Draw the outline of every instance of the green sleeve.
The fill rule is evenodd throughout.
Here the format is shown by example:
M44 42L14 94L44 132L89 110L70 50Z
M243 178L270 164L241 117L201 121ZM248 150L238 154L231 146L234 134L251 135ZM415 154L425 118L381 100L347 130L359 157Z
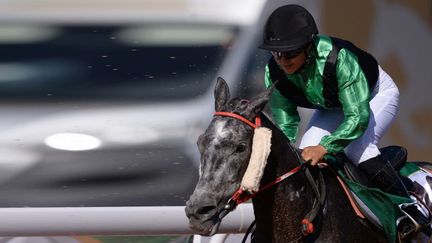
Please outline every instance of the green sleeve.
M356 56L347 50L342 48L339 53L337 62L336 75L338 80L339 98L340 102L341 102L344 115L344 120L336 130L332 134L323 137L320 143L322 145L326 148L329 153L340 152L352 141L360 137L365 131L368 125L370 113L369 100L370 102L370 93L367 80L364 73L359 65Z
M297 110L297 106L290 101L282 95L280 93L276 88L272 94L269 104L271 112L272 112L273 118L284 134L289 138L291 142L295 142L297 137L299 124L300 120L300 117ZM265 69L265 87L269 88L273 82L272 81L270 76L268 64Z

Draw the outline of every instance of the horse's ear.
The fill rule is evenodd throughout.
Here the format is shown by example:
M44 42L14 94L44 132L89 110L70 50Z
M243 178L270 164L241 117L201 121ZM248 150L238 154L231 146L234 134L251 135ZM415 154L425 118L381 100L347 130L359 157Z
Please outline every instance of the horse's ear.
M218 77L214 92L215 100L215 111L220 111L224 110L225 106L225 105L230 98L230 95L229 88L226 82L223 78L219 77Z
M266 90L262 92L257 96L252 99L248 105L248 106L243 114L248 117L253 118L261 111L262 111L270 99L271 95L275 88L275 86L278 81L276 81Z

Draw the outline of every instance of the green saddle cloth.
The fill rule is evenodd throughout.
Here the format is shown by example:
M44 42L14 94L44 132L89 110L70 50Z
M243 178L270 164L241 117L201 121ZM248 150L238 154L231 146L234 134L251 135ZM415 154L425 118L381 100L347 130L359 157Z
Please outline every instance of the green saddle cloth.
M332 167L337 169L337 173L339 176L345 183L351 191L354 194L368 207L373 214L377 217L381 224L389 242L396 242L397 237L397 233L396 224L397 219L405 215L398 206L405 203L411 203L414 201L412 199L391 194L381 191L380 189L367 187L356 182L348 178L343 170L339 167L334 165L338 163L330 163ZM406 166L401 170L406 170L412 172L416 168L405 168ZM329 162L329 157L325 159Z

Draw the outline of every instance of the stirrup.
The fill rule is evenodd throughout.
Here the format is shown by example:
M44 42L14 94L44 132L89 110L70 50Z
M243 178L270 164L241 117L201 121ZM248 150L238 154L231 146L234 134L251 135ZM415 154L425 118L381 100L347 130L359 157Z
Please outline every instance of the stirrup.
M403 213L405 214L406 218L410 220L410 224L411 222L414 226L414 232L417 232L423 227L425 226L421 226L411 215L406 212L402 210Z
M419 232L426 227L428 227L431 223L431 215L429 211L426 212L428 212L428 216L424 215L422 211L418 208L422 206L422 205L417 202L413 202L411 203L407 203L399 205L400 210L404 213L404 216L403 216L397 220L399 221L398 225L406 220L410 220L408 224L414 225L414 229L410 229L409 231L405 232L399 232L401 233L403 238L409 235L412 235L412 233L417 233ZM412 214L408 213L405 209L409 207L415 207L419 214L421 214L420 217L422 216L425 217L425 222L421 224L414 218Z
M417 228L416 222L412 220L412 218L405 215L397 219L397 233L399 241L397 242L403 242L404 239L408 239L410 238L418 232L419 228Z

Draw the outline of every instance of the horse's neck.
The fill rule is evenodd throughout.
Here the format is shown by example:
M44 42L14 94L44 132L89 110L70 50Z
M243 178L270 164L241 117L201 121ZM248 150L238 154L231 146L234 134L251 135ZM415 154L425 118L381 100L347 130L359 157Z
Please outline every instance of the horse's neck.
M301 161L301 157L297 150L294 146L279 128L274 125L273 122L263 115L263 124L267 127L272 130L272 143L270 155L268 161L268 163L262 183L263 183L267 180L273 180L277 177L291 170L300 165ZM302 181L301 185L302 189L306 182L306 178L304 178L304 173L299 173L288 179L291 182L287 184L292 184L298 181Z
M253 242L289 242L298 240L302 236L301 229L301 221L312 208L312 204L315 196L311 186L304 173L298 173L267 190L262 192L253 200L256 223L256 230ZM325 208L326 213L321 219L317 233L305 241L309 242L310 239L317 239L317 242L365 242L365 240L372 242L386 242L385 237L363 222L359 221L351 207L348 199L343 196L343 189L338 186L337 178L332 174L330 170L324 170L322 173L326 179L327 195L327 202ZM262 116L263 126L270 128L272 131L272 142L271 151L261 184L264 185L293 168L299 165L299 158L294 149L285 136L266 116ZM335 233L335 229L345 229L341 231Z
M271 151L268 159L268 163L263 179L262 183L276 178L276 176L280 175L297 166L300 164L300 156L297 152L295 148L290 142L289 140L283 133L265 114L261 114L263 126L269 128L272 132Z
M298 173L266 191L261 193L260 196L254 199L254 205L255 215L257 222L257 229L265 234L274 236L276 232L287 234L281 237L285 239L293 239L299 236L300 232L300 221L311 208L313 193L309 187L303 173ZM299 157L294 148L284 134L266 117L262 115L263 126L270 128L272 131L272 142L271 151L263 177L261 181L261 185L271 182L279 176L285 173L299 165Z

